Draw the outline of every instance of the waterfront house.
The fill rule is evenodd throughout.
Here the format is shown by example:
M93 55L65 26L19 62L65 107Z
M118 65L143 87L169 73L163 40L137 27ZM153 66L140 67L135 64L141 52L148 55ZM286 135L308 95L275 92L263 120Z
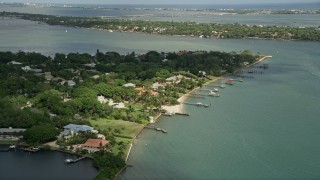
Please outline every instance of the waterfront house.
M94 130L94 128L90 126L84 125L69 124L69 125L64 126L64 132L63 130L62 135L63 137L68 139L73 136L76 135L81 132L88 132L97 133L97 130Z
M86 150L90 153L92 153L102 150L106 149L108 147L106 147L109 143L109 141L108 140L96 139L88 139L85 143L81 145L81 148Z
M15 128L10 127L8 128L0 128L0 135L10 135L23 132L27 129Z

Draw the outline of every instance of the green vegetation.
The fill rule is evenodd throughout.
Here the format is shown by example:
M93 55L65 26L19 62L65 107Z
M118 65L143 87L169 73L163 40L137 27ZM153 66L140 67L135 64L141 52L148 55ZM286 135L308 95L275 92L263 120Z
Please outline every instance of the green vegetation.
M99 119L97 120L90 120L90 124L97 129L101 130L102 131L107 130L111 131L112 130L117 130L116 136L130 138L134 138L137 134L143 127L143 125L133 122L126 121L120 120L111 120L103 119Z
M34 126L26 130L24 134L24 139L27 143L32 144L39 144L55 140L57 135L59 134L59 130L56 128L52 126L48 125L36 125L38 126Z
M255 62L259 56L255 56L249 50L238 53L234 52L198 51L193 52L189 51L172 52L168 53L152 51L139 55L132 53L122 55L116 52L101 53L98 49L96 55L74 53L64 54L57 53L54 57L47 57L38 53L13 52L0 52L0 112L0 127L26 128L23 139L30 145L36 145L55 140L65 125L72 123L80 125L93 125L109 142L106 149L89 156L94 158L94 164L101 170L96 179L112 179L119 170L125 166L124 161L132 140L148 121L150 116L155 116L161 113L161 105L175 105L179 96L203 84L214 76L219 76L242 67L246 64ZM97 138L97 133L78 133L78 135L60 139L56 143L60 146L54 148L74 150L72 145L84 143L88 138ZM75 152L88 156L88 150L76 148ZM125 87L129 84L134 86Z
M94 159L93 161L93 165L100 170L99 174L95 177L95 180L99 180L114 179L116 174L125 166L125 163L123 159L119 156L115 156L111 153L107 152L98 152L94 154L93 155Z
M298 40L303 40L320 41L320 32L319 28L313 27L305 27L301 28L297 27L273 26L268 26L246 25L236 23L234 24L224 24L185 22L175 22L153 21L130 20L126 19L112 19L97 17L75 17L57 16L36 14L32 14L9 12L2 12L0 16L20 18L27 20L42 22L52 25L60 25L85 28L90 28L116 31L137 32L152 33L168 35L184 35L208 38L256 38L275 39ZM128 58L125 60L130 61L133 59Z

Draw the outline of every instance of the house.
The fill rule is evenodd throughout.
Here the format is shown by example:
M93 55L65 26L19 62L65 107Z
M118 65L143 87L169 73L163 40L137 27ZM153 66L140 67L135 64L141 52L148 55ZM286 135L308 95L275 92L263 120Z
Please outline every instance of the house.
M23 132L27 129L15 128L10 127L8 128L0 128L0 135L11 135L17 133Z
M182 79L191 79L189 78L184 76L179 74L180 75L173 76L166 79L167 82L171 82L177 84L179 84L180 83Z
M87 63L89 64L84 64L84 66L93 68L97 65L94 63Z
M67 82L67 85L71 87L75 86L77 84L72 80L67 80L69 81L63 81L59 84L63 85Z
M126 108L125 107L124 103L115 103L114 105L113 103L113 108L120 109Z
M101 95L97 97L97 100L102 104L104 104L108 102L108 101L110 101L103 96Z
M135 88L137 86L135 84L131 83L126 83L128 84L125 84L122 86L127 88L130 87Z
M154 96L158 96L159 93L155 91L151 90L146 90L143 88L135 88L136 91L140 91L138 93L138 95L141 95L147 92L151 94L150 95Z
M17 65L22 65L22 63L14 61L9 62L6 64L10 65L8 64Z
M26 71L30 71L31 70L30 66L25 66L21 68L22 70Z
M73 136L78 134L80 132L88 132L97 133L97 131L92 127L85 125L78 125L74 124L71 124L64 126L64 131L61 133L65 138L69 138Z
M27 72L27 71L31 71L37 73L41 73L42 71L42 69L33 69L29 67L31 66L25 66L21 68L23 70Z
M108 105L114 108L121 109L125 108L125 107L124 103L120 102L121 103L113 103L115 102L111 99L108 99Z
M101 78L100 77L99 75L94 75L90 78L97 79Z
M89 153L93 153L98 151L106 149L106 147L109 143L109 141L108 140L96 139L88 139L85 143L81 145L81 146L82 149L86 149Z
M153 89L158 89L160 87L165 87L166 85L161 84L157 82L151 85L152 90Z
M47 81L51 81L53 77L51 74L51 72L46 72L45 71L44 76Z

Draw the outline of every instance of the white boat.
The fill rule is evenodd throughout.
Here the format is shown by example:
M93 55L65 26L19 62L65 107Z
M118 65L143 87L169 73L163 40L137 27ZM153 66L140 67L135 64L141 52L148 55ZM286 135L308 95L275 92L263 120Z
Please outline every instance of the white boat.
M221 96L219 94L213 91L210 91L209 94L209 96L217 97Z
M219 92L218 88L214 88L213 91L215 92Z
M223 83L222 85L221 83L220 88L225 88L226 87Z

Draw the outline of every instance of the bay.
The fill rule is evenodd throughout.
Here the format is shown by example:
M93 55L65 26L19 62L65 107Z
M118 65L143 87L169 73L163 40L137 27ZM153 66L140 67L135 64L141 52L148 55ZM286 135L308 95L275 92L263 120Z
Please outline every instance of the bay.
M133 150L128 163L134 166L126 169L118 179L316 179L320 178L320 144L318 140L320 136L319 130L320 126L320 99L317 95L320 89L320 55L318 51L319 43L286 41L232 41L219 43L221 48L226 51L235 50L241 48L264 52L273 56L271 59L265 61L270 67L263 75L258 74L252 79L246 79L241 83L237 83L233 86L229 86L220 92L221 96L217 98L209 98L196 100L191 98L187 100L194 103L199 101L212 104L209 109L189 106L185 107L187 112L192 113L189 118L182 117L162 118L156 126L166 129L169 133L165 135L146 130L141 135L134 143Z
M174 21L178 22L189 21L203 23L209 23L230 24L237 23L242 24L257 25L280 26L311 27L320 27L320 14L233 14L235 15L206 11L193 11L197 9L275 9L319 9L320 5L317 3L307 3L305 4L293 4L273 5L274 4L265 5L216 5L140 5L74 5L70 7L68 6L65 7L61 5L53 7L47 6L42 7L26 6L16 6L0 5L0 11L28 13L35 14L42 14L62 16L89 17L94 17L101 16L113 18L124 18L136 20L170 21ZM191 12L190 9L194 9Z
M101 31L51 26L22 20L2 19L0 23L1 51L7 50L14 51L37 51L51 56L56 52L84 52L95 53L98 48L101 52L116 51L127 53L132 51L141 52L146 52L150 50L165 51L189 50L240 51L247 49L274 56L270 59L265 61L271 67L264 73L222 90L220 98L207 98L201 101L213 104L209 109L186 106L186 111L191 113L191 117L183 117L161 118L157 126L166 129L169 133L164 135L150 130L143 131L139 138L135 142L128 163L134 165L121 174L120 179L268 179L320 179L320 151L319 134L320 99L318 95L320 88L320 42L264 40L201 39L188 37L163 36L132 33L110 33ZM197 102L196 98L187 101Z

